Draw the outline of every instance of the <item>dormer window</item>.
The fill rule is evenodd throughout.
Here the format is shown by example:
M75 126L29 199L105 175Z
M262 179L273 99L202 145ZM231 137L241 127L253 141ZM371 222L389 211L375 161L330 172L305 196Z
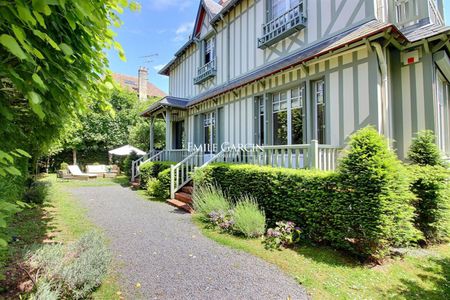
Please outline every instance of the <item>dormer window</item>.
M262 37L258 39L258 47L263 49L274 44L292 34L304 28L306 23L306 20L304 4L304 0L269 0L268 4L267 19L267 23L263 24Z
M200 58L201 65L197 71L197 75L194 79L194 84L200 84L216 75L216 65L215 42L215 37L214 36L205 39L201 41L201 60Z

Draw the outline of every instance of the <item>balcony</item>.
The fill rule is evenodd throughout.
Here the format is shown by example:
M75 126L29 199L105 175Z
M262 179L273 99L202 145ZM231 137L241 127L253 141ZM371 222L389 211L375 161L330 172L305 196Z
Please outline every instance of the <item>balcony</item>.
M295 32L301 30L305 28L306 20L303 1L300 1L299 5L292 8L282 15L263 25L262 31L264 35L258 39L258 46L260 49L264 49L274 44L290 35Z
M194 84L198 85L211 78L215 76L216 76L216 59L212 60L201 67L198 68L197 75L194 79Z

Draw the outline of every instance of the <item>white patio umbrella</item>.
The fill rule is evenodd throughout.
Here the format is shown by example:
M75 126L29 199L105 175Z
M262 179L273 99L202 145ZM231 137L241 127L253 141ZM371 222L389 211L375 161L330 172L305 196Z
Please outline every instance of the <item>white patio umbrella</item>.
M130 145L126 145L119 148L111 150L108 151L110 155L125 156L130 155L133 151L137 153L139 155L144 155L147 153L137 148Z

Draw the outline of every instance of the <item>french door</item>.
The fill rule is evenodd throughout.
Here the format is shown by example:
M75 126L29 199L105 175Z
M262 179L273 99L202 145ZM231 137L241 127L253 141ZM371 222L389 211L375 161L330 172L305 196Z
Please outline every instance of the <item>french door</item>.
M203 122L204 138L203 145L204 143L204 149L205 157L212 157L217 151L216 125L216 115L215 111L204 114Z

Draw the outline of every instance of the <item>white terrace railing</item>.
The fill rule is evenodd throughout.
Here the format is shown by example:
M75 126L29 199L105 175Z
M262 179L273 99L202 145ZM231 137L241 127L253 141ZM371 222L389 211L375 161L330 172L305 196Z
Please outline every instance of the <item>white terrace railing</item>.
M300 169L304 168L326 170L334 170L337 165L338 155L340 148L329 145L319 145L314 139L310 144L262 146L244 150L230 149L223 150L216 155L202 166L203 167L215 162L224 162L240 164L253 164L261 166L266 166L287 168Z
M169 161L178 162L183 160L189 153L189 151L185 149L173 149L171 150L165 150L159 151L155 150L151 151L137 160L132 162L132 181L134 181L140 174L139 166L146 162L155 161Z
M223 150L215 155L206 162L204 153L200 148L194 151L182 150L164 150L146 160L149 161L180 161L176 164L171 166L171 177L170 194L173 199L176 192L192 179L191 174L196 168L203 168L212 163L221 162L240 164L252 164L262 166L269 166L281 168L333 170L337 167L338 154L341 149L339 147L328 145L319 145L317 141L313 140L311 144L263 146L244 149L229 148Z
M202 166L204 162L204 157L203 153L200 148L192 152L185 158L181 161L175 165L171 165L171 179L170 194L172 199L176 198L175 197L175 192L177 191L187 183L191 180L191 173L198 167Z

